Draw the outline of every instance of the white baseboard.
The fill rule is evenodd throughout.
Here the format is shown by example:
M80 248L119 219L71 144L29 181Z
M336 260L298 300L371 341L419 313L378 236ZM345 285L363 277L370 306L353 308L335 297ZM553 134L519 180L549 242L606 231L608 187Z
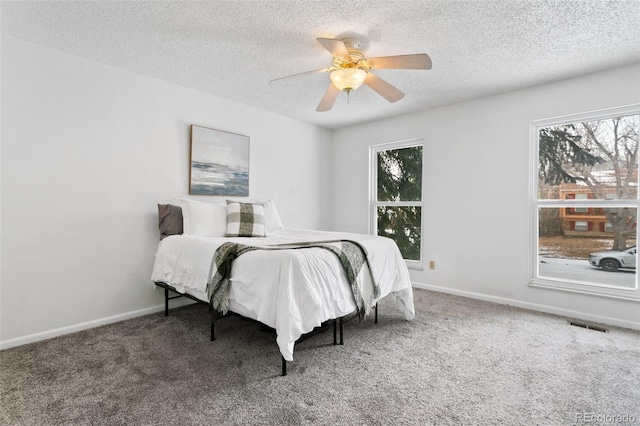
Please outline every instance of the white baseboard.
M81 331L142 316L164 311L164 302L163 304L117 315L70 326L63 327L7 340L0 341L0 350L7 349L56 337ZM195 303L194 301L187 299L182 299L171 302L170 307L173 308Z
M431 285L422 283L412 282L412 286L416 288L455 295L506 305L557 315L572 318L637 330L640 330L640 322L637 322L595 315L589 313L559 308L551 306L532 303L517 300L461 290Z

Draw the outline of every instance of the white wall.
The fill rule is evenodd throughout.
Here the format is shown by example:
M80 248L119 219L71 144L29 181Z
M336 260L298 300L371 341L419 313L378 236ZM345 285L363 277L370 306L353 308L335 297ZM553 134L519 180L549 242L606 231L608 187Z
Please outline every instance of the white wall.
M640 325L640 307L634 303L528 287L529 237L528 167L529 124L531 120L640 102L640 65L331 132L314 126L15 39L2 36L1 158L0 311L0 348L11 346L157 310L162 301L161 292L152 290L149 279L158 238L156 203L187 195L190 123L248 135L251 139L251 198L275 199L286 226L368 232L368 147L373 144L416 138L425 139L425 201L424 258L437 261L437 270L410 271L415 284L444 291L629 326Z
M158 239L156 204L188 194L189 128L191 123L250 136L250 198L275 200L286 226L322 229L330 229L331 204L329 183L331 152L331 132L311 125L32 44L4 35L2 39L2 106L1 209L0 344L6 347L152 311L162 304L162 291L154 291L149 280Z
M529 123L533 120L632 104L640 102L640 64L555 83L339 130L333 139L333 224L335 231L368 232L368 174L370 145L423 137L425 162L423 258L436 260L436 270L412 270L411 275L415 285L442 291L630 327L640 328L640 303L528 287L530 254L529 233Z

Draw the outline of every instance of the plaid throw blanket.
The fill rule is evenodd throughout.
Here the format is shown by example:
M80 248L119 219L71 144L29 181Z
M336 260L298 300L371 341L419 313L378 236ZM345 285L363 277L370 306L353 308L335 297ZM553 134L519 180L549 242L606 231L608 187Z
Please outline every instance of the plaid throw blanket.
M207 290L211 309L226 315L229 306L230 278L233 261L241 255L254 250L275 250L321 248L331 251L338 257L345 272L357 307L358 316L362 319L371 309L379 298L380 290L372 275L373 295L372 300L364 300L356 280L365 263L371 272L366 251L359 243L349 240L333 240L329 241L307 242L266 246L252 246L231 242L223 243L216 251L212 260L207 285Z

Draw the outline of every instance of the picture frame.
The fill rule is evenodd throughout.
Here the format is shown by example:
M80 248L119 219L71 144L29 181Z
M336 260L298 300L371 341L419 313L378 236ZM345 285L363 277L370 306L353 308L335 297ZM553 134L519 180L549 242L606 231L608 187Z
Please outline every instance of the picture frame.
M190 161L189 194L198 195L249 196L249 168L250 138L247 136L204 127L192 124L190 134Z

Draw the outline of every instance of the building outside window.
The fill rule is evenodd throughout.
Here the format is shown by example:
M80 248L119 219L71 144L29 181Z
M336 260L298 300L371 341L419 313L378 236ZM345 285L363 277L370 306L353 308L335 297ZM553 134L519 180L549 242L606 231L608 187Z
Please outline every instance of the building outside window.
M422 266L421 244L422 240L422 183L423 147L421 139L371 146L371 230L373 234L389 237L396 242L408 266L418 267Z
M532 168L532 236L533 254L531 273L531 285L569 290L619 298L640 299L636 271L635 247L637 243L637 214L640 203L638 191L638 168L640 113L640 104L632 106L537 121L531 123ZM608 264L607 273L595 259L609 258L616 261ZM624 255L627 249L632 257ZM589 254L603 252L594 257Z

